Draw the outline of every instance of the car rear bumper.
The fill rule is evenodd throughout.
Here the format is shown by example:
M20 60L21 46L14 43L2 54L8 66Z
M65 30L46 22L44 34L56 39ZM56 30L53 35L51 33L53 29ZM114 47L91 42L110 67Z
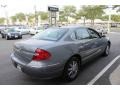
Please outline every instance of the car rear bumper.
M30 33L31 35L35 35L37 33L32 31Z
M17 37L15 36L7 36L10 38L19 38L23 36L18 35L20 36L17 35Z
M54 64L48 65L40 66L40 64L41 63L37 62L36 61L37 65L33 64L35 65L31 64L25 64L21 62L20 61L19 59L14 56L14 54L12 54L11 57L12 62L15 67L19 69L21 70L19 71L21 71L29 75L34 77L38 77L44 79L49 79L53 78L58 77L61 75L62 75L62 73L63 69L61 69L61 65L59 64ZM19 68L18 67L19 65Z

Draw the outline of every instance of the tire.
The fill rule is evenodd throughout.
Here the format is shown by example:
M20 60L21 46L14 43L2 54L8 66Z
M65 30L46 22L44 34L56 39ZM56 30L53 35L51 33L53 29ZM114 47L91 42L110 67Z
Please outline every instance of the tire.
M4 35L2 35L2 38L4 38Z
M22 39L22 37L21 35L19 39Z
M104 56L108 56L110 52L110 44L108 44L105 49L103 55Z
M77 57L73 57L66 63L63 74L63 79L68 81L72 81L72 80L76 79L76 78L78 75L80 70L79 67L80 67L79 58Z
M9 37L7 35L5 36L6 40L9 40Z

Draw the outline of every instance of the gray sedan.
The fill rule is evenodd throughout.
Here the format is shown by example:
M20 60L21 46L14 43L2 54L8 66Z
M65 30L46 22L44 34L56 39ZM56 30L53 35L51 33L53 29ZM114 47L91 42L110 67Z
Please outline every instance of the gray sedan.
M13 52L11 55L11 59L13 63L14 66L19 69L23 72L29 75L41 78L53 78L61 76L65 79L70 81L75 79L78 76L81 66L85 63L93 59L97 56L101 55L108 56L109 54L111 44L110 40L106 37L99 34L99 33L92 29L87 27L75 26L66 26L62 27L56 28L51 28L46 30L41 33L36 34L36 35L29 39L25 40L15 43Z
M1 32L2 38L6 38L6 40L13 39L13 38L17 38L22 39L22 34L14 29L13 28L9 28L5 30L4 30Z

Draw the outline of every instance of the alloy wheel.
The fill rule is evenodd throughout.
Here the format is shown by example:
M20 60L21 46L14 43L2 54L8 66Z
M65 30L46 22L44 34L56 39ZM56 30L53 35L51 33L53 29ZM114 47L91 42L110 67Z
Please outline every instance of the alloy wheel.
M78 73L78 68L79 70L78 66L79 66L77 61L73 61L69 63L68 68L68 76L71 78L75 78Z
M110 48L108 44L107 46L106 49L105 53L106 51L106 55L109 55Z

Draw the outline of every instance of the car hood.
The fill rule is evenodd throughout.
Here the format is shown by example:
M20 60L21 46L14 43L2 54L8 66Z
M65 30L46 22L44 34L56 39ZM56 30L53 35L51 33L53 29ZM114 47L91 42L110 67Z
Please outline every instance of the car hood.
M21 49L34 52L37 48L43 48L44 47L55 43L55 41L51 41L39 40L33 39L30 39L26 40L15 43L15 46L14 47L18 49Z
M18 32L10 32L10 34L21 34Z

